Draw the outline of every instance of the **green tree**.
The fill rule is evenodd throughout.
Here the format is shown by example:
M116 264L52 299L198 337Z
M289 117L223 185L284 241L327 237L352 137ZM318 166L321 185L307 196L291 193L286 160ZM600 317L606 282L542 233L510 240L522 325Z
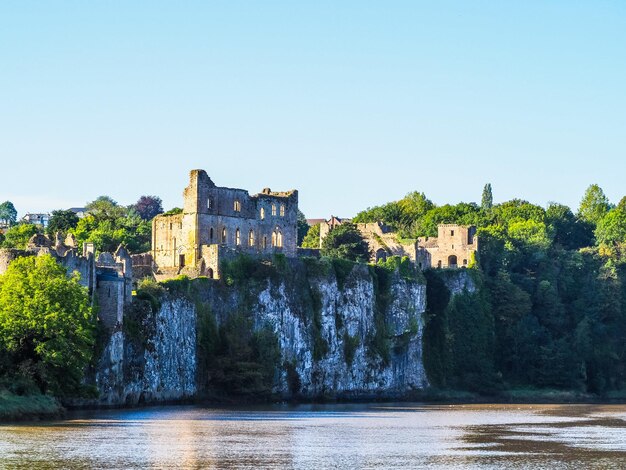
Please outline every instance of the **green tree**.
M91 358L93 350L95 325L86 288L80 285L77 275L67 276L66 270L49 255L33 257L23 257L12 262L4 275L0 276L0 344L11 357L11 362L15 367L15 373L24 374L35 380L44 392L50 391L57 395L73 394L79 389L83 373Z
M120 244L124 244L131 254L150 250L152 225L150 221L142 219L133 207L127 208L119 205L108 196L102 196L87 205L89 214L78 222L77 226L72 231L79 243L88 242L93 242L97 251L114 251Z
M97 221L110 220L114 221L127 215L128 211L125 207L118 205L118 203L109 196L99 196L97 199L87 204L86 208L89 214L93 216Z
M361 261L365 262L369 260L369 247L354 223L345 222L334 229L322 240L321 255L333 258L341 258L353 261Z
M301 245L303 248L318 249L320 248L320 224L315 224L317 225L311 226L302 241Z
M307 222L306 217L303 212L298 209L297 220L297 245L301 247L303 240L310 228Z
M606 244L608 245L626 242L626 210L624 210L621 205L619 206L609 212L599 220L595 232L595 236L598 243Z
M492 207L495 222L507 227L511 223L521 221L530 220L543 223L545 219L545 211L542 207L532 204L527 201L519 199L514 199Z
M480 217L480 210L476 204L472 203L461 203L454 205L446 205L432 208L418 220L414 223L414 236L437 236L438 232L438 225L441 224L455 223L465 225L474 225L478 224Z
M25 249L29 240L32 236L40 232L40 226L32 224L21 223L8 229L4 235L5 239L3 243L3 247L8 248Z
M484 187L481 200L481 208L485 211L490 211L493 206L493 202L492 187L490 183L487 183Z
M597 226L599 222L610 209L610 204L602 189L596 184L592 184L587 189L581 201L578 213L580 218Z
M16 223L17 217L17 211L14 206L12 202L8 201L4 201L0 206L0 222L1 220L5 226L10 226Z
M72 229L76 228L77 225L80 219L73 211L69 210L56 210L52 212L48 225L47 230L47 234L54 234L58 232L67 233Z
M550 203L546 211L546 223L552 227L554 234L554 241L567 249L577 249L593 245L593 226L589 223L576 217L568 207L564 205L555 203Z

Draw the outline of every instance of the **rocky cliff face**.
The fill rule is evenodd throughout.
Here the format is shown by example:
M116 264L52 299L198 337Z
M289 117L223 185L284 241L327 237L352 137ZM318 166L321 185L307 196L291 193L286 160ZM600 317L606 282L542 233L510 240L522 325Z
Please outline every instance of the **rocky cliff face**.
M385 340L389 349L387 358L378 357L371 350L370 344L376 335L376 295L373 281L365 267L356 267L346 281L345 286L340 290L336 278L325 278L312 283L320 296L321 338L327 345L325 354L318 360L314 359L314 338L302 319L291 310L284 284L278 290L279 295L272 295L270 285L259 294L257 303L254 308L257 321L269 323L278 336L283 359L294 364L301 383L301 394L307 397L326 396L364 397L377 396L401 396L412 390L425 387L427 383L422 361L422 348L423 314L425 307L425 285L399 279L395 279L391 286L391 301L382 315L386 324ZM290 392L286 373L282 373L275 389L284 396L289 396Z
M191 397L196 393L196 315L194 306L185 299L176 298L164 301L154 313L148 305L135 306L134 316L124 319L133 326L112 333L99 360L95 377L95 381L100 393L100 403L109 405L130 404L176 400Z
M189 282L193 289L165 294L154 313L146 304L126 317L124 330L114 333L106 345L97 368L96 381L101 394L101 402L109 404L132 404L144 401L159 401L191 397L207 386L203 378L199 378L200 351L207 349L197 345L198 305L204 305L219 327L231 316L243 312L252 319L252 328L269 330L274 333L280 352L273 381L273 392L285 398L296 395L307 398L322 397L368 398L377 397L399 397L428 385L422 359L423 314L425 309L425 285L423 281L401 277L397 272L386 277L384 282L377 278L375 270L362 265L356 265L340 279L333 271L306 276L299 271L263 280L244 292L236 283L229 286L214 281L200 280ZM306 282L294 283L293 279L298 277Z

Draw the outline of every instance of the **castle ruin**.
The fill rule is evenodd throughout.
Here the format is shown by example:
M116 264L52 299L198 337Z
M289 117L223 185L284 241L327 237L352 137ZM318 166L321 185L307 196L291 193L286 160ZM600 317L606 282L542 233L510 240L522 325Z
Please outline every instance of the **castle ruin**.
M11 249L0 249L0 274L4 274L11 262L17 258L25 256L36 256L48 254L67 269L68 274L77 273L79 277L79 283L87 289L93 302L97 299L98 311L98 317L104 326L111 331L122 327L124 314L124 307L132 301L132 292L133 274L131 257L125 248L120 245L115 253L102 252L96 259L94 245L85 242L80 253L74 236L70 234L63 240L58 233L54 241L42 234L37 234L32 236L27 245L25 250Z
M183 192L184 204L182 213L170 215L160 215L154 218L152 224L152 256L156 269L156 276L161 279L185 273L191 277L204 276L211 278L219 278L219 260L240 253L264 256L279 253L289 257L296 257L297 247L298 192L294 190L283 192L273 192L267 187L260 193L252 196L245 190L216 186L204 170L191 170L189 184Z
M453 224L438 224L438 237L421 237L416 240L408 240L404 241L398 238L397 233L389 226L382 222L356 223L355 225L370 248L371 257L370 261L376 263L380 260L385 260L390 256L407 257L421 269L434 268L448 268L469 267L478 248L478 239L476 235L476 227ZM337 226L351 221L333 216L320 224L320 246L324 237Z

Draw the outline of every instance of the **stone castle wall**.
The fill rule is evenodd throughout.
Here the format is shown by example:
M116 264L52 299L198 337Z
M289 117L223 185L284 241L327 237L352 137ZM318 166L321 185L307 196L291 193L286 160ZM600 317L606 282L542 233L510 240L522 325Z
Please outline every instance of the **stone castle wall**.
M265 188L262 193L252 196L245 190L215 186L204 170L193 170L190 174L190 183L184 191L184 207L182 215L158 216L153 220L153 259L159 270L181 272L185 271L205 275L213 273L213 277L218 277L219 267L219 250L206 251L204 247L213 245L255 255L269 255L273 253L282 253L290 257L296 256L297 242L298 191L277 192Z
M453 224L440 224L438 227L438 236L436 239L418 238L418 263L435 268L446 268L467 267L478 248L478 239L476 235L476 227L472 226L464 226Z

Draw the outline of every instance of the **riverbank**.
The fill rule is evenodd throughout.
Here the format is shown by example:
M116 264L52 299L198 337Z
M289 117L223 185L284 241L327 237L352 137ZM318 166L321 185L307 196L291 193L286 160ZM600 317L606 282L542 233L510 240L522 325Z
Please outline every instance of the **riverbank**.
M578 391L545 389L515 389L503 391L492 395L486 395L458 390L426 389L403 396L392 396L384 397L372 395L357 398L345 396L332 397L320 397L316 399L295 399L287 401L293 404L327 404L402 403L447 404L453 405L464 404L619 404L626 403L626 392L616 392L601 396ZM201 397L155 402L146 402L131 406L118 405L112 406L98 404L91 400L72 400L61 403L53 397L39 394L25 395L16 395L4 390L0 390L0 423L24 421L49 420L64 417L66 409L76 411L162 407L174 405L199 405L222 406L271 405L288 402L277 398L255 399L251 397L235 399L218 395L205 395Z
M38 394L28 395L16 395L6 390L0 390L0 422L7 422L24 421L53 419L63 417L65 410L58 400L51 396Z

